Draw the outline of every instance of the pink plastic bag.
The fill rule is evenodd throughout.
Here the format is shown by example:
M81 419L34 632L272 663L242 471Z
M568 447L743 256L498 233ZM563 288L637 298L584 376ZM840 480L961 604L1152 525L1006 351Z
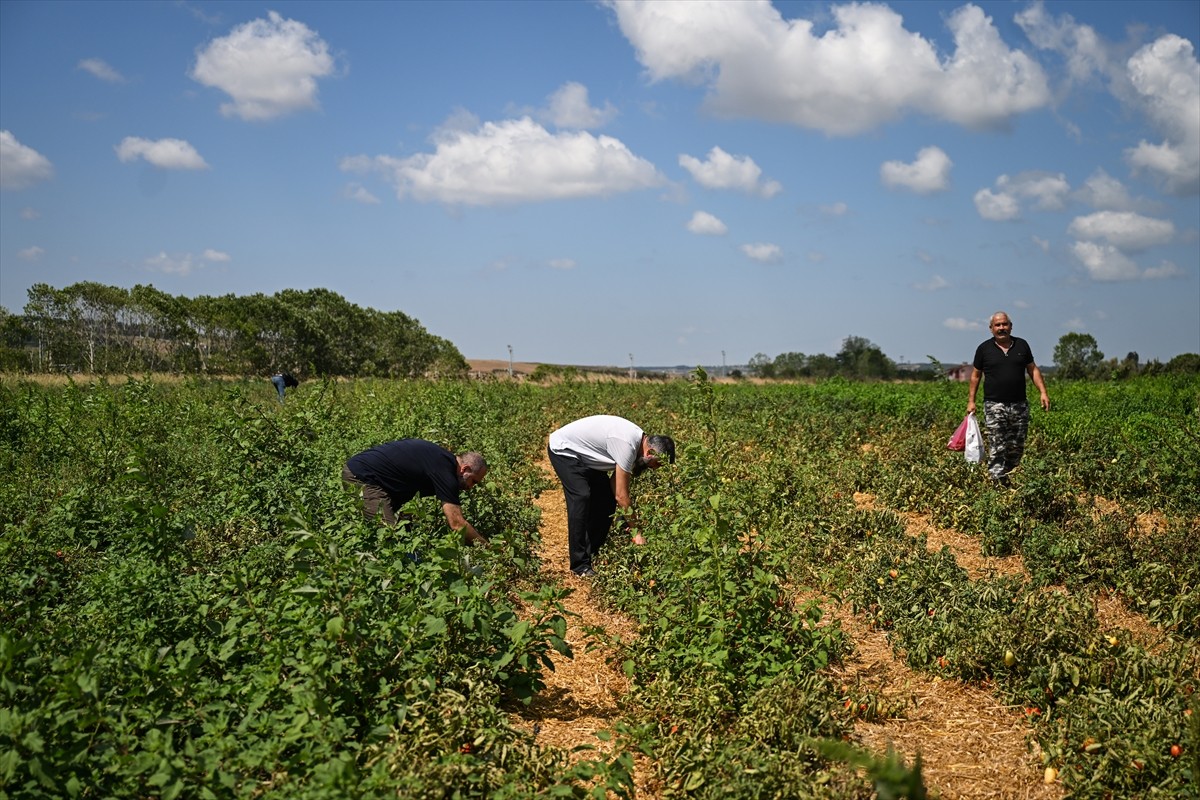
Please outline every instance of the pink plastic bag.
M966 449L966 443L968 426L971 415L967 414L948 442L947 449L961 452Z

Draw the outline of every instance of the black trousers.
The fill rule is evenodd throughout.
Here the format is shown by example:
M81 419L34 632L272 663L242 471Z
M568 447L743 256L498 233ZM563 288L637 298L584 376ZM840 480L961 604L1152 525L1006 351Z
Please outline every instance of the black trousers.
M597 553L607 540L616 504L610 477L607 472L586 467L576 458L548 451L550 461L563 487L567 511L570 566L572 571L579 572L592 566L592 557Z

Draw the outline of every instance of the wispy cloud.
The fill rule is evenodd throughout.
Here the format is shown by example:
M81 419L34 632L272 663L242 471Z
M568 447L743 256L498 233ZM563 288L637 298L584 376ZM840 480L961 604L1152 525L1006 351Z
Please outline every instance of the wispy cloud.
M782 250L777 244L761 243L748 243L740 246L740 250L749 258L760 263L778 263L782 258Z
M983 322L970 320L960 317L947 318L943 322L943 326L949 329L959 331L971 331L984 329Z
M914 288L922 291L931 292L946 288L951 284L940 275L935 274L926 282L914 284Z
M86 71L101 80L112 83L124 83L126 80L122 74L103 60L98 58L81 59L76 68Z
M207 249L198 257L192 253L171 254L161 251L156 255L145 259L144 264L151 271L181 276L187 276L207 263L229 263L232 259L227 253L213 249Z
M123 164L140 159L161 169L190 170L200 170L209 169L208 165L191 144L183 140L171 138L156 140L150 140L137 137L126 137L114 148L118 158Z
M380 199L360 184L352 182L343 187L343 197L359 203L371 205L381 203Z

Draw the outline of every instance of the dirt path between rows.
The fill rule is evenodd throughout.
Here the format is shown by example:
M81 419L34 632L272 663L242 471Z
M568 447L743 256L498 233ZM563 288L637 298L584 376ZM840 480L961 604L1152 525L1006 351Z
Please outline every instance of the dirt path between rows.
M826 600L825 605L853 641L854 653L834 672L838 681L854 687L854 693L876 693L884 697L884 707L905 706L903 716L874 723L859 722L854 730L861 743L882 755L891 745L911 763L918 751L922 754L924 778L931 794L946 799L1057 800L1064 795L1060 784L1046 785L1039 756L1027 746L1033 735L1019 708L1003 706L988 689L913 671L894 655L885 633L871 628L865 618ZM610 650L593 642L586 629L593 626L628 640L637 635L636 625L625 616L604 611L590 595L589 583L569 571L565 505L555 479L555 486L534 500L542 514L540 559L545 576L574 591L563 603L569 613L567 638L575 657L570 659L552 653L555 670L545 675L547 688L514 717L514 724L534 733L539 744L570 750L588 744L605 753L611 746L595 737L597 732L611 729L621 717L620 700L631 687ZM650 800L660 796L647 761L639 758L635 774L636 798ZM969 571L1020 572L1019 562L973 563ZM965 536L951 547L968 562L985 557L969 555L972 542ZM866 495L856 498L861 506L874 501ZM555 478L547 463L542 465L551 479ZM909 520L915 532L920 520ZM574 757L590 757L586 751Z
M863 615L857 615L847 606L825 601L824 606L853 642L854 652L833 674L856 695L875 694L881 697L880 708L904 707L901 715L878 722L856 722L855 735L862 744L881 754L891 746L911 763L920 752L926 786L945 800L960 798L1033 798L1049 800L1063 797L1061 783L1047 784L1040 755L1022 709L1003 705L987 688L910 669L902 658L897 658L885 632L872 627ZM946 545L973 579L989 574L1024 574L1024 567L1019 557L989 558L981 555L977 542L957 532L939 529L919 515L903 515L909 535L925 535L931 551ZM857 492L853 498L858 508L875 509L874 496Z
M539 744L570 750L581 745L592 745L602 753L611 751L611 744L597 739L597 732L611 730L621 716L619 700L630 691L630 684L611 649L597 643L587 633L587 628L596 627L627 641L637 637L637 624L624 616L603 611L591 597L589 580L577 577L569 568L566 509L561 489L547 460L540 465L555 485L534 500L541 512L539 557L543 576L573 591L562 604L568 613L566 639L575 657L567 658L555 652L550 653L555 669L543 675L547 686L516 719L515 724L534 733ZM646 777L649 772L643 759L635 759L636 797L648 799L659 796ZM595 753L584 751L572 757L577 758L595 757Z

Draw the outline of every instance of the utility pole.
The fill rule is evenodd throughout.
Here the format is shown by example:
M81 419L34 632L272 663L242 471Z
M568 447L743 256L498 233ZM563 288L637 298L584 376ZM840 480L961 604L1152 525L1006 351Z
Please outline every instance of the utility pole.
M632 353L629 354L630 364L629 376L631 380L636 378L636 372L634 366L634 360L633 355Z
M726 354L724 350L722 350L722 377L727 377L726 362Z
M508 376L511 380L513 377L513 358L512 354L513 350L511 343L507 347L509 355Z

